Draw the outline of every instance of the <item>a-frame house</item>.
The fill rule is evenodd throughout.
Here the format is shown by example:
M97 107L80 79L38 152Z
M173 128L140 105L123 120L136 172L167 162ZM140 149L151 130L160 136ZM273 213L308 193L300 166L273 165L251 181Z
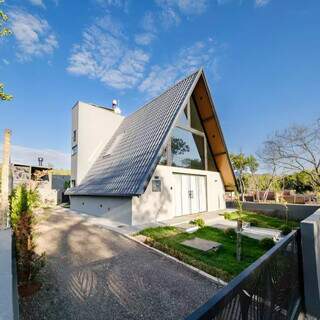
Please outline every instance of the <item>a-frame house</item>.
M72 176L73 187L68 190L70 197L71 209L97 216L101 216L119 222L133 225L169 219L178 216L201 212L208 212L225 208L225 191L232 191L236 189L236 183L223 135L204 72L202 68L173 86L129 116L124 118L112 108L105 108L94 105L78 102L73 109Z

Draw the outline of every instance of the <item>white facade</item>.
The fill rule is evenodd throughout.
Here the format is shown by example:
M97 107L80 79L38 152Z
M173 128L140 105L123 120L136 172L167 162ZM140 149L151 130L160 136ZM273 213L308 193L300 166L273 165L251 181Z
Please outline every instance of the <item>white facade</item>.
M170 219L178 215L200 212L212 211L220 209L225 209L225 190L219 172L190 169L158 165L152 176L144 194L139 197L135 196L131 198L125 197L116 197L70 196L71 202L71 209L93 215L110 219L122 223L136 225ZM193 211L191 206L191 212L184 211L179 213L177 210L177 203L181 202L181 198L177 199L177 188L179 188L176 182L176 175L194 177L201 177L200 180L204 180L205 184L205 191L201 192L202 196L198 197L199 207L193 207L199 210ZM188 198L190 190L186 188L182 198L182 202L194 201L195 197L192 199ZM159 190L159 183L155 183L154 180L161 181Z
M82 180L98 156L103 148L112 136L124 118L122 115L115 113L113 109L101 107L78 101L72 110L72 147L71 170L71 180L74 186L80 184Z

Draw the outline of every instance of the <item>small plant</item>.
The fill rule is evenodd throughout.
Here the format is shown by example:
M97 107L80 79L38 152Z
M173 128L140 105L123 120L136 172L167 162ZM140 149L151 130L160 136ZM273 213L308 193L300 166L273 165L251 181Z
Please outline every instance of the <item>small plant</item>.
M203 228L205 225L205 221L201 218L196 218L198 219L191 220L190 223L191 224L198 226L199 228Z
M235 239L236 237L236 231L232 228L228 228L224 230L224 234L228 237L232 239Z
M259 223L258 219L254 218L250 218L249 220L248 218L248 222L249 222L251 226L256 227L260 224Z
M264 249L268 250L272 248L273 247L275 243L274 243L273 239L269 238L262 238L264 239L260 240L260 246Z
M27 286L30 282L34 281L36 276L45 263L45 254L37 255L35 251L34 232L35 219L32 210L38 203L38 193L34 190L28 190L25 185L19 185L14 191L10 199L10 204L11 222L15 238L16 251L19 286Z
M280 227L281 233L284 237L286 235L289 234L292 230L292 229L289 225L285 224Z
M230 213L226 212L224 214L224 219L227 220L231 220L232 217Z

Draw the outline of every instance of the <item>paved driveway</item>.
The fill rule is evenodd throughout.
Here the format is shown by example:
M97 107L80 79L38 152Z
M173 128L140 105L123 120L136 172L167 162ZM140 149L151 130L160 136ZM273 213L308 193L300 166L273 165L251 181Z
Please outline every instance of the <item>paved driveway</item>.
M79 215L71 213L65 210L53 210L42 215L42 219L38 226L39 236L37 240L39 252L45 251L48 258L47 265L42 271L43 284L42 289L31 298L25 298L21 303L22 319L96 319L179 319L183 318L208 299L216 292L218 287L216 283L184 266L153 251L113 231L94 225Z

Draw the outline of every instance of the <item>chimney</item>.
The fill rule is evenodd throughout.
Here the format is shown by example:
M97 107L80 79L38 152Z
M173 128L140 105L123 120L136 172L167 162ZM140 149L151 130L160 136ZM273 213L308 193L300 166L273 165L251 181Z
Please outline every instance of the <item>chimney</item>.
M121 110L118 106L118 101L115 99L113 99L112 102L112 109L113 109L115 113L120 114L121 114Z
M1 186L1 196L0 219L0 228L8 227L8 221L9 199L9 195L11 194L10 177L10 160L11 138L11 130L5 129L4 133L3 154L2 163Z
M43 163L43 159L44 161L43 157L38 157L38 163L39 167L42 167Z

